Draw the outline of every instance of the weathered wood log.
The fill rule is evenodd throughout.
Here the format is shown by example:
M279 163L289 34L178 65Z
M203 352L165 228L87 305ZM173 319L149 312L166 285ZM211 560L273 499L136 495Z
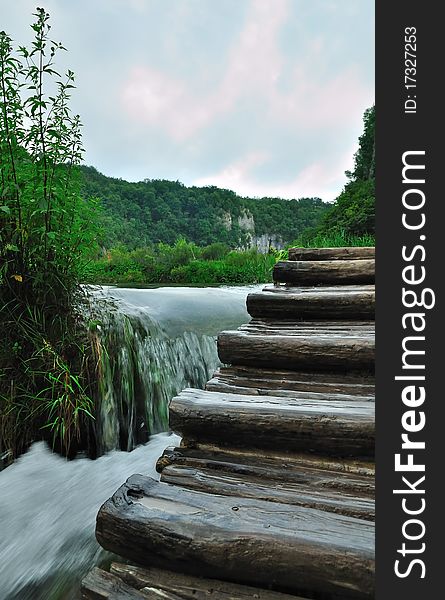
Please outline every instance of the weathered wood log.
M218 337L218 352L221 362L227 364L284 369L300 371L306 369L313 371L334 370L344 371L361 370L374 371L375 349L374 335L369 332L345 331L326 330L319 333L306 330L294 331L292 335L284 331L278 333L276 330L256 330L244 328L237 331L222 331Z
M375 260L371 259L358 259L360 260L300 261L280 261L275 264L273 271L273 281L297 285L356 284L372 284L375 280Z
M117 576L96 567L82 580L81 593L82 600L150 600L155 598L159 599L161 596L151 593L137 590L125 583ZM181 600L181 597L176 595L166 595L161 597L171 600Z
M235 386L230 386L230 389L226 389L212 389L213 385L210 381L206 386L206 391L214 391L229 394L239 394L253 396L277 396L302 400L349 402L374 402L375 398L373 394L367 393L359 394L350 392L347 388L337 392L328 388L322 391L307 391L303 388L302 390L281 390L281 392L275 388L265 389L264 393L258 394L257 391L247 388L247 393ZM224 388L221 384L219 387Z
M342 247L320 248L307 248L293 247L295 248L290 248L288 252L289 260L311 260L315 261L334 260L369 259L375 258L375 247Z
M351 373L307 372L284 371L267 369L258 369L241 366L222 367L216 371L212 378L206 385L206 389L210 391L258 395L292 396L295 391L304 391L320 393L354 394L374 399L375 392L374 377L369 374Z
M309 335L329 334L360 335L374 335L375 331L375 324L373 320L355 320L351 321L343 320L309 320L265 318L253 318L249 323L241 325L238 330L253 333L258 333L269 332L272 334L281 334L302 336Z
M329 456L280 452L277 448L266 451L249 448L223 448L209 444L199 444L195 446L167 447L155 466L160 473L168 465L182 465L191 467L206 468L242 475L259 477L274 481L287 481L319 488L320 489L331 488L362 496L374 497L375 464L370 462L348 458L330 457Z
M213 579L207 579L175 572L157 569L152 567L142 567L112 562L110 572L119 577L127 584L137 589L154 589L159 592L158 598L167 597L161 594L178 594L182 600L205 600L210 597L215 600L306 600L302 598L254 587L236 584Z
M356 289L344 291L340 286L336 288L302 288L278 288L279 291L270 292L266 289L261 292L250 293L247 297L247 310L252 317L264 317L284 319L335 319L350 320L363 319L375 319L375 291L366 286L366 291Z
M279 448L289 451L320 452L332 455L345 456L373 457L375 432L374 417L374 404L370 402L306 400L273 396L261 397L248 395L228 394L192 389L185 389L170 402L170 429L186 438L188 443L210 441L222 446L265 448Z
M168 485L140 475L134 475L101 508L97 516L96 537L104 548L137 562L193 574L241 583L270 586L280 591L313 596L317 594L329 599L374 598L374 528L370 522L314 509L243 498L212 495Z
M173 465L164 468L161 475L161 481L190 489L194 489L202 492L227 496L237 496L312 508L373 521L375 516L375 508L373 499L345 493L336 489L318 489L309 485L296 484L287 481L275 482L259 477L218 472L213 469Z

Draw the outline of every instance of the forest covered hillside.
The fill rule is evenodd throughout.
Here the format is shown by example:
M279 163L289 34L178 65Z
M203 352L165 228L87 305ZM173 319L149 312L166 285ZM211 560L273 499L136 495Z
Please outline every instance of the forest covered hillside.
M129 251L161 242L171 244L181 237L200 246L205 246L217 242L224 243L232 248L258 246L264 252L269 244L280 247L299 237L305 229L316 227L330 206L318 198L305 198L289 200L277 198L243 198L231 191L214 186L200 187L188 187L177 181L149 180L133 183L103 175L93 167L82 167L84 197L98 198L101 206L102 236L101 244L108 249L123 244Z

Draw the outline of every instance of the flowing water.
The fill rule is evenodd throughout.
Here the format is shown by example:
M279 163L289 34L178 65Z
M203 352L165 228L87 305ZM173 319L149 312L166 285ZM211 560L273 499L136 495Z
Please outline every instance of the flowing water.
M70 600L77 597L79 580L93 565L109 558L100 548L94 538L95 517L101 504L133 473L143 473L155 477L155 462L167 445L177 445L179 439L175 435L159 432L167 429L167 403L181 388L189 386L202 387L217 366L216 335L222 329L235 327L249 319L245 309L245 299L249 288L180 288L134 289L103 288L95 291L99 306L104 298L114 300L104 313L103 305L97 318L97 328L102 350L101 398L98 425L98 446L105 454L93 461L85 458L68 461L52 453L43 442L35 443L26 454L0 473L0 600ZM145 445L137 445L147 438L148 432L155 433Z

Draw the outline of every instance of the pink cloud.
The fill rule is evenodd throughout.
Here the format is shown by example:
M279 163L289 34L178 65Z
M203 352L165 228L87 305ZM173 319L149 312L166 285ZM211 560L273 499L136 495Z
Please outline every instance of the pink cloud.
M241 32L235 45L230 52L227 69L220 82L214 89L203 95L202 91L197 93L184 81L169 76L149 66L136 66L132 68L122 90L121 97L124 110L131 119L138 123L160 126L173 138L179 141L189 138L217 117L231 110L241 97L252 92L263 91L274 84L282 67L282 59L277 49L276 38L287 14L287 0L253 0L245 27Z
M260 181L256 180L252 170L265 163L269 157L264 153L252 153L229 165L217 173L193 181L193 185L199 186L214 185L224 188L235 190L239 195L253 197L278 196L283 198L320 197L326 201L332 201L337 197L346 180L343 172L351 166L351 157L354 151L351 149L336 162L319 161L313 162L302 169L295 178L290 181L281 183Z

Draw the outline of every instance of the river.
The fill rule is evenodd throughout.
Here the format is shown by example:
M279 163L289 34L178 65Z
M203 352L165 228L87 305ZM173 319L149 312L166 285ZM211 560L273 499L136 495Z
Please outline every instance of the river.
M103 454L95 460L80 458L68 461L52 453L43 441L33 444L27 453L0 473L0 600L69 600L77 598L79 579L94 565L110 558L100 547L94 537L95 516L101 504L133 473L143 473L156 477L155 463L165 447L179 443L179 438L167 432L168 400L186 386L203 387L217 366L216 335L222 329L237 327L248 320L244 299L252 287L128 289L105 287L94 291L99 306L112 299L112 308L97 318L99 334L104 350L98 425L98 446Z

